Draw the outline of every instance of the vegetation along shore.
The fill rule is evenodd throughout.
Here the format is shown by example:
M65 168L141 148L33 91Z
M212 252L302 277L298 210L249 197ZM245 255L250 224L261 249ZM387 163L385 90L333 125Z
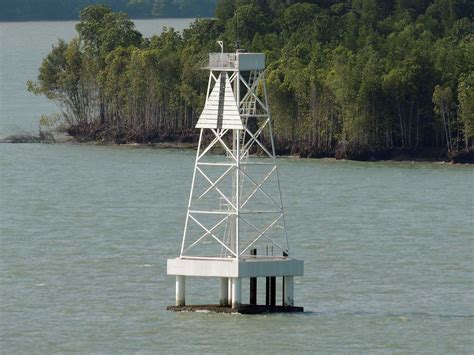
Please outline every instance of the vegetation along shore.
M219 51L216 40L223 40L227 51L233 51L235 42L248 51L265 53L268 64L266 75L273 115L274 132L278 154L308 157L331 157L360 160L411 159L446 160L467 162L474 161L474 3L466 0L400 1L360 0L346 1L325 1L219 0L213 19L198 19L182 34L170 29L150 38L143 38L126 14L113 12L108 6L98 5L85 8L76 27L77 37L67 43L60 40L42 62L37 80L28 84L28 90L52 99L62 110L61 123L68 133L81 141L95 141L120 143L195 142L197 131L193 128L205 102L207 78L200 69L206 62L208 52ZM56 120L43 117L45 123Z

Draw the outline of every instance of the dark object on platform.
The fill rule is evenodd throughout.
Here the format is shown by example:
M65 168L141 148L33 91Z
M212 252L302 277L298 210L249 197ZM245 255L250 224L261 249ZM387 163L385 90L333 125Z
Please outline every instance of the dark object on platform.
M250 298L249 303L252 305L257 305L257 278L253 277L254 278L250 278ZM251 249L250 254L254 256L258 255L257 254L257 249L253 248L255 249Z
M276 277L270 277L270 306L276 306Z
M252 314L277 313L295 313L304 311L304 307L286 306L277 306L255 305L244 304L234 309L232 307L216 305L197 305L175 306L168 306L167 310L173 311L184 312L204 312L206 311L218 313L229 313Z

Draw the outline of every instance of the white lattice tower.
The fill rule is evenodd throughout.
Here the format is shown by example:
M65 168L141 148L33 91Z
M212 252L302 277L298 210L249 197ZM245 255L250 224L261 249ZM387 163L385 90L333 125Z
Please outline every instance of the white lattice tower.
M289 254L288 244L271 128L271 120L264 78L264 54L231 53L210 54L210 72L206 103L195 128L200 128L200 134L180 256L182 257L237 258L243 257L258 244L266 243L264 253ZM250 62L247 67L236 67L237 59L241 62L243 57ZM210 241L217 244L220 248L213 250L202 246ZM254 150L262 154L264 158L248 158ZM191 224L197 226L200 233L191 233ZM256 215L260 215L258 227L253 221ZM219 156L215 154L216 148L226 153Z
M290 254L272 132L270 111L265 82L265 58L263 53L221 53L209 54L209 79L205 105L196 125L200 132L180 253L180 257L168 260L168 273L183 277L177 284L177 305L184 303L184 276L218 276L224 279L221 284L221 303L231 300L233 306L240 304L240 277L279 276L291 277L286 284L291 283L291 297L287 299L287 304L292 304L292 277L303 273L303 262L289 258ZM229 297L225 294L225 281L231 279ZM255 270L244 272L240 270L245 262ZM179 301L178 293L182 293L183 300ZM262 266L270 268L263 272ZM274 271L275 267L281 271Z

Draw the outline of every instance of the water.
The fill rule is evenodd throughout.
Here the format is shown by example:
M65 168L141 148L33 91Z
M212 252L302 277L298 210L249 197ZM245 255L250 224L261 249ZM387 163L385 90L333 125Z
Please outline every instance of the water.
M474 171L473 167L435 164L337 162L329 160L278 159L290 241L293 254L305 260L305 277L296 278L295 291L296 304L305 306L305 314L245 316L167 312L165 308L174 301L174 279L166 275L166 258L177 256L195 152L144 148L63 144L0 144L0 348L3 353L98 352L255 352L264 353L339 352L471 353L474 346L474 264ZM35 117L50 105L26 94L24 102L19 89L6 106L0 106L0 133L36 129ZM192 279L187 282L187 302L214 302L218 295L218 280ZM2 49L2 90L13 90L12 74L25 76L21 70L35 72L37 64L21 69L12 60L6 70L5 53ZM49 46L51 35L73 23L29 23L31 32ZM0 24L3 38L18 36L18 24ZM28 53L24 42L13 42L12 51ZM8 112L14 112L15 121L7 120ZM16 28L5 34L5 25ZM31 40L31 48L41 45Z

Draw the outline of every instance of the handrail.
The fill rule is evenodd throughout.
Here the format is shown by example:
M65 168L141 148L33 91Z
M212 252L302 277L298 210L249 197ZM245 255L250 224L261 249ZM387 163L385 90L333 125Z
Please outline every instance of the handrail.
M209 67L214 68L238 68L238 58L236 53L209 53Z

